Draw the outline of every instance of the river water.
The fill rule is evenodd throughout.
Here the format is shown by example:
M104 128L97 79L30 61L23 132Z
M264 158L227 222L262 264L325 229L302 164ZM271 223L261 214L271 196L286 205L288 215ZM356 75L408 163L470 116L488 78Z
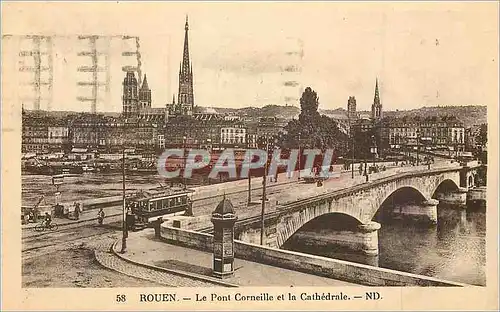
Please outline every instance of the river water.
M378 233L379 237L379 255L375 257L365 256L355 253L335 249L327 244L308 244L304 240L291 238L284 247L286 249L366 264L469 284L486 285L485 260L486 213L469 211L453 207L438 207L438 225L431 227L405 224L396 220L377 220L382 226ZM122 191L121 174L99 174L95 173L63 178L65 183L58 188L62 194L61 201L72 201L99 197L120 195ZM46 204L53 204L55 188L51 183L51 176L25 175L22 179L22 204L32 206L44 194ZM127 189L149 188L167 184L165 179L157 175L129 175L126 179ZM316 225L298 230L302 234L311 235L315 237L328 237L328 226ZM194 185L208 184L204 179L195 179L190 182Z
M122 195L122 175L115 173L106 174L96 173L85 173L85 174L65 176L63 184L58 187L61 194L60 202L67 202L104 197ZM39 200L42 195L45 196L45 203L52 204L55 202L54 194L56 191L56 187L52 185L52 177L43 175L22 175L22 206L28 206L33 205ZM127 191L134 190L146 189L160 186L160 184L165 185L169 183L165 178L157 174L127 174L125 179ZM218 182L218 180L209 180L204 176L193 175L193 178L185 181L190 186L194 186L212 184Z
M485 271L486 259L486 212L468 211L454 207L446 207L438 206L438 226L428 226L404 223L400 220L376 220L382 224L378 233L379 243L379 256L367 256L354 252L338 249L327 243L329 231L328 226L312 225L308 228L302 229L288 241L284 248L291 250L360 263L448 280L458 282L482 286L486 286L486 275ZM310 237L314 237L315 242L311 243ZM318 243L317 239L324 242Z

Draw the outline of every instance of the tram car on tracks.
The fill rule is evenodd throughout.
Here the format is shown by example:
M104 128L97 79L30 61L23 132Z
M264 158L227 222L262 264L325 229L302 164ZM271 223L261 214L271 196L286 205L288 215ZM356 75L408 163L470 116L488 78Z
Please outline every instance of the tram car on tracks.
M127 224L129 228L134 231L140 230L146 228L153 221L162 216L183 212L185 216L192 216L192 205L191 194L195 190L175 187L160 187L147 190L142 190L126 198L127 216Z

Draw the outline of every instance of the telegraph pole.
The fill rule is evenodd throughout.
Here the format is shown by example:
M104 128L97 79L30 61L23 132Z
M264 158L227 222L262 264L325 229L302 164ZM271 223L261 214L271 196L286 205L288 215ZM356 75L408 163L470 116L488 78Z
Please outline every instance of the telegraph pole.
M122 244L121 253L125 253L127 248L127 239L128 235L127 222L126 198L125 174L125 142L123 142L122 153L122 187L123 211L122 240Z
M264 169L263 182L262 200L261 219L261 231L260 244L263 245L264 245L264 234L265 228L264 224L265 214L266 194L266 187L267 173L268 167L267 162Z
M252 204L251 203L251 172L249 167L248 174L248 205ZM247 150L250 146L250 145L249 141L250 137L248 133L247 134ZM253 159L249 159L248 162L250 164L252 160Z
M266 190L268 163L268 159L267 159L265 164L263 178L262 202L261 215L261 229L260 244L264 246L264 235L265 227L264 223L265 217L266 194ZM269 156L269 144L266 138L266 149Z
M248 205L252 204L251 203L251 176L250 171L249 169L248 178Z

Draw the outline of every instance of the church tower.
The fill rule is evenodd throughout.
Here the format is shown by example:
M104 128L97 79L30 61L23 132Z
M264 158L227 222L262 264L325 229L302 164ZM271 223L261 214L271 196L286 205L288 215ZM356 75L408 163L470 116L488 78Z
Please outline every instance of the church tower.
M123 116L128 117L136 115L138 111L138 99L139 101L138 92L138 84L137 80L133 71L128 71L124 79L123 84L123 94L122 98L123 110Z
M349 96L348 103L347 102L348 119L351 123L352 122L358 119L357 117L356 104L356 98L353 96Z
M380 120L382 117L382 105L380 99L378 84L378 79L376 79L376 82L374 100L372 106L372 119L375 120Z
M144 75L144 77L141 88L139 90L139 108L140 110L147 109L151 108L151 102L152 104L151 95L151 89L149 88L146 75Z
M184 46L183 53L183 59L180 65L179 74L179 81L178 102L177 109L181 115L193 115L194 104L193 79L192 65L189 58L188 37L188 32L189 28L187 15L186 17L185 30Z

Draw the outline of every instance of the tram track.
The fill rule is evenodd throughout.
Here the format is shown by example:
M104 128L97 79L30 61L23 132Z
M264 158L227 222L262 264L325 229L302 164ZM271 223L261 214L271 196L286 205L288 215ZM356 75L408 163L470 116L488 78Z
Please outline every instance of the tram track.
M83 232L81 227L77 228L65 229L61 231L54 231L47 233L47 235L52 234L52 237L47 237L42 240L39 236L23 239L21 252L24 253L31 251L35 251L40 249L65 245L71 243L73 243L90 238L107 234L120 230L121 226L115 226L112 224L108 224L101 226L87 226Z
M266 190L273 188L275 188L291 184L299 183L299 181L290 181L286 182L283 182L272 185L266 186ZM204 201L202 200L212 199L216 199L221 197L221 195L211 195L213 196L208 196L192 200L194 201L192 202ZM227 196L235 195L243 193L248 193L248 189L246 188L238 191L228 192L223 193ZM258 186L251 189L252 193L254 191L262 190L263 188L262 186Z
M75 222L63 224L59 224L55 221L52 222L58 224L58 225L59 229L55 231L44 230L43 232L36 232L34 227L26 228L22 230L27 232L27 234L22 236L23 241L24 240L32 238L35 238L53 233L59 233L90 225L95 224L98 218L93 218L91 219L83 220ZM109 221L112 219L111 223L121 218L123 214L121 212L119 213L113 214L105 216L105 220Z
M57 242L36 246L25 248L21 250L22 253L38 250L44 248L57 246L62 244L73 243L78 242L76 241L82 240L93 237L102 235L105 233L95 233L97 234L88 235L80 237L70 240L64 241L63 243L59 242Z

